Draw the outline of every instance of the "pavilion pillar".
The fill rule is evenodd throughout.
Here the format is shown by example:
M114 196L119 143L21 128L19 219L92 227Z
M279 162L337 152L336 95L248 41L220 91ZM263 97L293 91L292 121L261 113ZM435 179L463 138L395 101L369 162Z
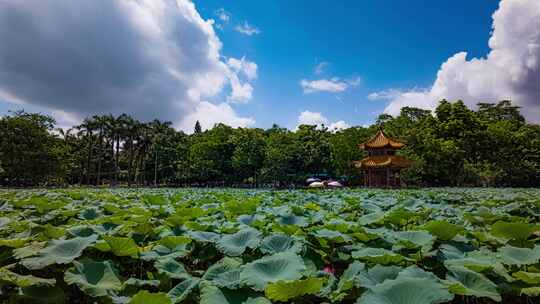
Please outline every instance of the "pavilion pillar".
M386 187L390 187L390 176L389 167L387 167L386 170Z

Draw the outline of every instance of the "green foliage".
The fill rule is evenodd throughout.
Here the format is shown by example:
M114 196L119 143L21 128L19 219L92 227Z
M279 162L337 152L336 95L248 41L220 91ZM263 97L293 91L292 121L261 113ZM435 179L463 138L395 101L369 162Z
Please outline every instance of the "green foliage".
M171 298L170 300L165 293L152 293L145 290L143 290L139 292L130 300L129 304L145 304L149 303L156 304L172 304Z
M492 225L491 229L491 233L495 236L522 241L526 240L533 231L533 226L527 223L523 223L515 222L517 223L499 221Z
M298 255L291 253L279 253L270 256L266 256L262 258L250 263L245 266L240 275L240 280L244 283L252 287L256 290L264 290L267 284L283 280L294 280L298 279L302 276L302 272L306 269L303 261Z
M77 188L46 190L0 190L0 303L225 303L239 304L298 303L396 303L511 302L527 300L538 302L538 287L540 283L540 243L537 235L539 189L436 188L409 190L342 189L316 192L310 190L180 189L94 189Z
M97 262L89 260L82 260L81 262L73 261L74 268L69 270L65 274L64 279L67 284L75 284L85 293L92 297L106 296L109 291L118 291L122 286L122 284L109 261L101 262Z
M198 123L190 136L174 129L171 123L157 120L141 122L125 114L117 116L108 115L87 117L81 124L67 130L54 130L54 119L44 115L22 112L17 112L0 117L0 184L23 186L51 184L71 184L114 185L118 184L220 186L226 185L257 186L263 184L283 187L303 185L307 177L320 174L343 179L350 185L359 185L362 180L361 172L352 164L367 154L358 148L359 144L371 137L381 126L388 135L404 141L408 145L398 153L415 160L413 165L400 176L408 185L452 186L540 186L540 125L527 123L516 106L509 101L479 104L476 111L467 108L463 102L442 100L434 112L405 106L396 118L385 113L379 117L376 124L369 127L354 126L343 130L334 130L303 124L293 131L275 125L267 130L255 128L232 128L220 123L205 132ZM143 199L150 204L162 204L167 202L167 197L148 197Z
M320 278L308 278L308 279L292 281L280 281L273 283L268 284L265 290L265 294L268 299L278 301L284 302L299 297L309 295L313 295L319 292L322 288L324 283L324 279Z

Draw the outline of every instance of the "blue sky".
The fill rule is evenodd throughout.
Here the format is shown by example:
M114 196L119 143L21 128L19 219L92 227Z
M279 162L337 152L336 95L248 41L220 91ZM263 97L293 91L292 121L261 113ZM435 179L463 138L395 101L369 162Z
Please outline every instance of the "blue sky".
M223 53L227 56L244 56L258 64L259 76L254 86L253 100L248 104L235 107L240 114L256 117L257 125L268 127L274 122L287 126L294 125L300 112L306 110L323 113L330 121L344 120L350 124L363 124L371 122L385 107L385 101L371 101L366 98L369 93L390 88L430 87L442 62L455 53L466 50L470 56L478 57L485 56L489 50L487 42L491 31L492 15L498 5L497 1L478 0L456 1L339 1L332 3L327 1L216 1L199 0L195 2L204 18L216 18L215 11L222 8L230 13L230 21L217 32L223 43ZM304 94L299 84L300 79L332 78L361 77L361 84L342 93L331 93L325 92ZM234 28L245 21L261 30L260 34L249 36L238 33ZM317 64L324 61L329 63L322 74L316 76L314 71Z
M406 106L434 109L440 99L462 100L472 108L479 102L494 102L508 98L523 108L522 112L530 122L540 122L540 0L446 0L300 1L146 0L101 0L87 1L57 0L28 0L24 1L0 1L0 115L19 108L51 114L63 128L76 124L88 115L126 112L141 120L159 119L172 121L176 128L191 132L197 119L206 129L221 121L232 126L271 127L273 123L293 129L300 123L321 124L338 128L371 124L380 113L398 114L401 107Z

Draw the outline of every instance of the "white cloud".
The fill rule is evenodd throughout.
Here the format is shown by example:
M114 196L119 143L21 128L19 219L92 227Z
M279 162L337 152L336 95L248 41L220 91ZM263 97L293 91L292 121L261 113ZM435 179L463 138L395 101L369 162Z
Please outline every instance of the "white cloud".
M214 104L209 102L203 101L197 107L195 111L184 118L177 126L180 129L188 133L192 133L197 120L199 121L203 129L208 129L213 127L217 123L223 123L232 127L250 127L255 124L255 120L250 117L239 117L230 105L226 103Z
M493 16L493 31L489 41L490 51L485 58L477 58L467 59L467 52L461 52L456 54L443 63L431 88L424 90L415 89L390 96L382 92L369 94L372 98L377 99L388 97L390 101L384 112L397 116L402 106L414 106L433 110L441 99L454 100L460 99L473 108L477 102L494 102L505 99L511 99L516 104L523 107L522 113L531 121L540 121L540 0L503 0Z
M336 77L329 79L308 80L304 79L300 80L300 85L302 88L304 93L307 94L317 92L328 92L337 93L345 91L349 88L359 85L360 81L360 77L350 80L342 80Z
M298 118L297 126L304 125L314 125L321 129L324 126L328 127L329 130L334 131L345 129L351 126L342 120L335 122L330 122L322 113L318 112L314 112L307 110L302 112L301 112Z
M252 97L253 88L250 83L244 82L246 83L241 83L237 75L233 73L230 77L231 85L231 94L227 98L228 101L236 103L247 103Z
M328 125L328 119L321 114L323 113L317 112L312 112L307 110L302 112L301 112L298 118L298 125L303 125L301 124L310 125Z
M224 23L228 23L230 21L231 15L230 13L223 8L221 8L215 11L215 15Z
M261 31L257 28L252 26L246 21L245 20L243 24L236 25L235 30L243 34L250 36L261 33Z
M156 118L173 121L177 124L194 113L199 113L203 104L207 110L206 99L217 95L230 88L230 97L244 101L251 99L253 88L248 82L242 84L238 74L243 74L248 80L256 78L256 64L241 58L239 69L224 62L221 53L222 45L214 30L213 20L203 20L193 3L188 0L141 0L135 1L113 0L75 1L67 0L41 0L37 1L0 1L0 91L2 99L47 109L61 121L72 122L74 117L79 118L96 114L119 114L125 112L139 119L148 120ZM247 120L235 117L233 109L219 106L229 114L223 117L235 122ZM80 14L85 11L96 13Z
M235 71L236 72L241 72L250 80L256 79L257 77L257 71L258 67L256 63L246 60L244 56L240 59L233 58L229 58L227 63L229 67Z
M324 61L322 61L316 65L314 71L315 74L318 75L322 74L330 64L331 63Z
M403 92L399 90L395 89L388 89L386 90L381 91L377 92L374 92L368 95L368 99L373 101L378 100L390 100L395 99L395 98L400 96Z
M253 87L248 81L253 80L257 78L257 72L258 66L254 62L250 62L243 57L241 59L231 58L228 59L227 64L231 71L230 76L231 92L227 99L228 101L236 103L246 103L250 101L252 97ZM241 81L239 75L244 75L247 80L243 84Z
M349 124L342 120L335 122L330 124L329 129L329 130L333 131L337 131L349 128L351 127Z

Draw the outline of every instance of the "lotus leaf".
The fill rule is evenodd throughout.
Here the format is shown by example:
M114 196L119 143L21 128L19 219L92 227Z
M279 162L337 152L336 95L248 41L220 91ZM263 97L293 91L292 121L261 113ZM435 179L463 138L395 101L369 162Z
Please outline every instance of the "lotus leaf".
M260 234L256 229L247 228L234 233L236 234L227 235L223 236L217 243L217 248L225 254L231 256L239 256L248 248L254 249L259 245L260 239L259 240Z
M82 254L83 250L96 241L97 237L96 234L85 238L79 237L66 240L51 240L46 247L37 251L37 256L25 258L20 262L26 267L33 270L36 269L40 269L53 264L67 264L71 262Z
M307 279L292 281L279 281L274 283L270 283L266 286L265 293L266 297L271 300L280 301L284 302L285 301L302 296L315 294L319 292L323 286L325 280L322 278L307 278Z
M74 266L65 273L64 279L67 284L75 284L84 292L93 297L98 297L107 295L108 291L115 290L120 290L122 287L122 283L118 277L109 261L97 262L86 259L79 262L75 261L73 262Z
M245 265L240 275L240 279L242 283L252 286L256 290L264 290L267 284L283 280L296 280L302 277L302 272L306 270L306 267L301 257L293 253L285 252L263 257L255 261Z

